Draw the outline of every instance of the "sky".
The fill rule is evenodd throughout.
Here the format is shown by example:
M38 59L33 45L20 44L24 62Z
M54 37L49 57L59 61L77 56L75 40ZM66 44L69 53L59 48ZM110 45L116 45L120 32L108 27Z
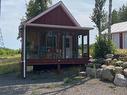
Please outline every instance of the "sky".
M18 27L20 23L21 18L24 16L25 16L26 8L26 1L28 4L29 0L1 0L1 13L0 22L0 26L2 33L5 46L5 47L15 49L19 49L21 46L20 40L17 40L18 32ZM93 27L95 28L94 30L90 31L90 43L94 43L96 38L97 32L96 28L94 26L94 23L92 23L90 17L92 13L92 10L94 7L95 0L61 0L62 1L76 19L80 24L81 26L88 27ZM117 9L123 5L123 4L127 4L127 0L113 0L113 9ZM108 0L107 1L105 7L106 10L108 10ZM52 4L54 4L58 2L59 0L51 0L53 1Z

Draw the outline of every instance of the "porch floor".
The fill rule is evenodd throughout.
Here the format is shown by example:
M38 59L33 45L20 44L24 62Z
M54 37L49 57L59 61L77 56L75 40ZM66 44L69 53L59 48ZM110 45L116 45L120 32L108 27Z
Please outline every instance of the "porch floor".
M27 64L28 66L35 65L48 65L55 64L53 65L58 64L87 64L89 59L89 58L86 57L86 58L70 59L29 59L27 60Z

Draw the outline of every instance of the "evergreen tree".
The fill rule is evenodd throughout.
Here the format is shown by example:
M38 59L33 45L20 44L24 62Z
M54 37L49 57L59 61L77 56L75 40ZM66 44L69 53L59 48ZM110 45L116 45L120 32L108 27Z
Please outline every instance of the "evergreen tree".
M42 12L47 9L49 4L51 4L51 0L30 0L28 5L27 6L26 18L29 19L34 17Z
M120 9L119 7L119 10L115 10L115 8L112 13L112 24L120 22L124 22L127 21L127 5L123 5Z
M112 24L117 23L119 19L118 16L118 12L114 9L112 13Z

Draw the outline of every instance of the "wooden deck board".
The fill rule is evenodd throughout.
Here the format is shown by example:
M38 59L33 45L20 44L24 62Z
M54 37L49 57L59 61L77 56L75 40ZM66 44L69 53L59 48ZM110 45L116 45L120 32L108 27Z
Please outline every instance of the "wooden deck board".
M53 65L58 64L87 64L89 59L90 58L80 58L78 59L28 59L27 61L27 65L46 65L55 64Z

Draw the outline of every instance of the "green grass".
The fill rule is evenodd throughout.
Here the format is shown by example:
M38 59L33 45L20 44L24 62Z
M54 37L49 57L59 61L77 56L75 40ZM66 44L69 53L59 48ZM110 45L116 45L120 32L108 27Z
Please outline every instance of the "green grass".
M18 63L10 62L12 63L8 63L0 64L0 74L5 74L12 73L16 73L20 71L20 67Z
M22 55L20 54L15 54L13 55L0 55L0 58L4 58L8 59L13 58L18 58Z
M0 64L0 74L5 74L12 73L16 73L20 71L20 67L19 63L20 59L20 55L18 54L13 55L15 56L5 55L7 56L3 55L0 55L1 60L0 58L1 61Z
M127 55L127 49L116 49L116 50L115 54L126 55Z

